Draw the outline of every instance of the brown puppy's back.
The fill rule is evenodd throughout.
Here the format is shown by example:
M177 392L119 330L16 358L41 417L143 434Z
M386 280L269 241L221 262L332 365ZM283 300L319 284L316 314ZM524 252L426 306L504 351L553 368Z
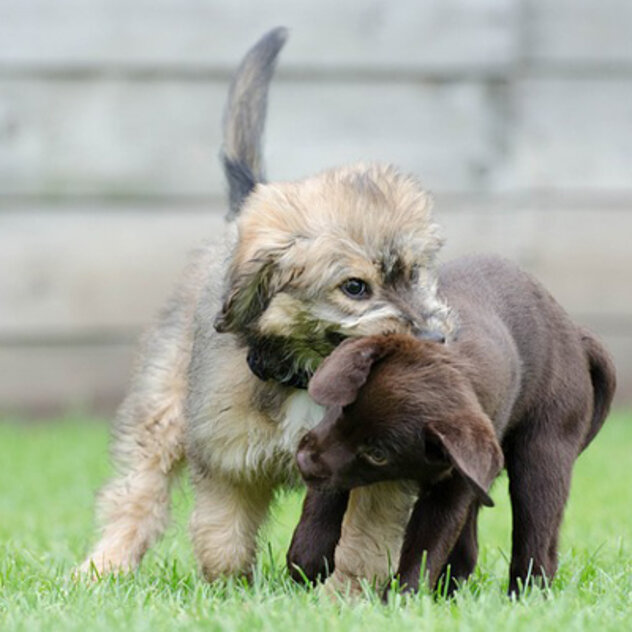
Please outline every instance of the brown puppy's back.
M471 377L481 403L493 422L500 438L517 423L527 423L530 417L541 419L546 418L545 407L568 408L567 417L577 410L577 423L586 426L580 434L583 448L591 440L605 419L615 387L614 368L607 352L593 335L574 324L566 312L539 282L512 263L499 257L473 256L460 258L442 266L439 271L440 290L444 298L457 312L460 322L456 338L452 343L456 351L470 360L473 368ZM586 411L595 411L590 419L586 418Z

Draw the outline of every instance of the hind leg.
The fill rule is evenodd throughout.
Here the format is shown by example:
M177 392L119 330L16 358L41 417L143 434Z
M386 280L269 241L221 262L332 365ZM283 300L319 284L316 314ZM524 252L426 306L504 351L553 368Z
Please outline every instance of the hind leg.
M100 571L133 569L140 561L145 551L163 532L168 523L170 482L184 456L185 427L184 400L188 391L188 372L193 342L193 320L198 297L212 267L213 251L209 249L201 252L192 260L155 325L142 336L138 350L129 392L120 409L114 424L112 455L118 473L99 495L97 507L103 528L100 540L79 570L89 571L92 564Z
M177 466L184 458L184 423L179 392L171 392L168 397L150 399L145 393L132 392L122 406L116 423L112 449L115 465L120 472L101 491L97 500L97 514L103 527L99 541L78 570L82 573L131 571L138 565L147 549L162 535L168 523L169 515L170 484ZM146 399L153 403L150 409L146 404Z
M557 549L560 526L569 492L572 468L578 449L574 442L542 432L534 432L532 425L529 432L519 432L508 441L506 462L509 476L509 488L512 504L513 524L509 592L518 594L520 586L531 580L552 579L557 569Z

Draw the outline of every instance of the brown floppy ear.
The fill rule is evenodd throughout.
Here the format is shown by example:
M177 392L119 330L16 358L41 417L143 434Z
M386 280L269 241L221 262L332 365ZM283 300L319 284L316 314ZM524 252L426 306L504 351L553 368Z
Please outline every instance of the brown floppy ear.
M359 389L365 384L374 363L386 355L389 345L383 336L374 336L357 339L348 339L343 342L325 359L311 379L308 388L309 395L316 403L326 406L345 406L352 403L356 399Z
M482 413L469 413L449 419L430 420L426 425L426 453L444 452L450 462L471 486L483 504L493 506L493 502L487 493L493 481L502 469L504 461L502 450L498 442L490 419Z

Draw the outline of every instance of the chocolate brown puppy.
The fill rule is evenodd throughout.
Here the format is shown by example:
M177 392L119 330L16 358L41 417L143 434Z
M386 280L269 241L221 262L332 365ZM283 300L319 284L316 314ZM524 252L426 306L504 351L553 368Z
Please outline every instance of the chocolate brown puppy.
M468 257L441 267L438 286L443 297L458 313L459 326L454 336L444 344L401 335L381 335L346 341L329 356L310 381L309 394L327 409L322 422L300 440L297 463L310 489L293 548L309 550L306 559L331 556L331 550L313 550L340 531L341 499L346 490L384 480L411 479L419 483L419 495L406 529L397 575L408 591L418 588L423 551L427 552L426 569L428 584L434 587L448 564L453 578L467 578L477 561L477 516L480 504L491 505L488 489L504 465L508 470L513 517L513 537L509 589L511 593L530 578L554 576L557 566L558 535L575 460L600 429L608 413L615 388L615 370L609 354L591 333L576 325L538 282L509 262L494 257Z

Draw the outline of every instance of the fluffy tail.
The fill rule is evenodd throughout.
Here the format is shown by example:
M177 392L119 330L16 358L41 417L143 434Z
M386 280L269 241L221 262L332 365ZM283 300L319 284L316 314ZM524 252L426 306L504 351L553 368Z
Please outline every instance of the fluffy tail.
M593 410L590 428L581 449L585 449L595 436L602 426L609 412L611 404L616 388L616 371L611 356L599 340L586 330L581 331L581 341L588 359L594 399Z
M261 147L267 108L267 99L269 86L275 67L277 57L287 38L287 30L281 26L265 34L245 56L233 78L224 115L223 130L224 139L221 156L229 187L230 209L226 219L233 219L238 213L245 199L254 188L256 184L265 180Z

